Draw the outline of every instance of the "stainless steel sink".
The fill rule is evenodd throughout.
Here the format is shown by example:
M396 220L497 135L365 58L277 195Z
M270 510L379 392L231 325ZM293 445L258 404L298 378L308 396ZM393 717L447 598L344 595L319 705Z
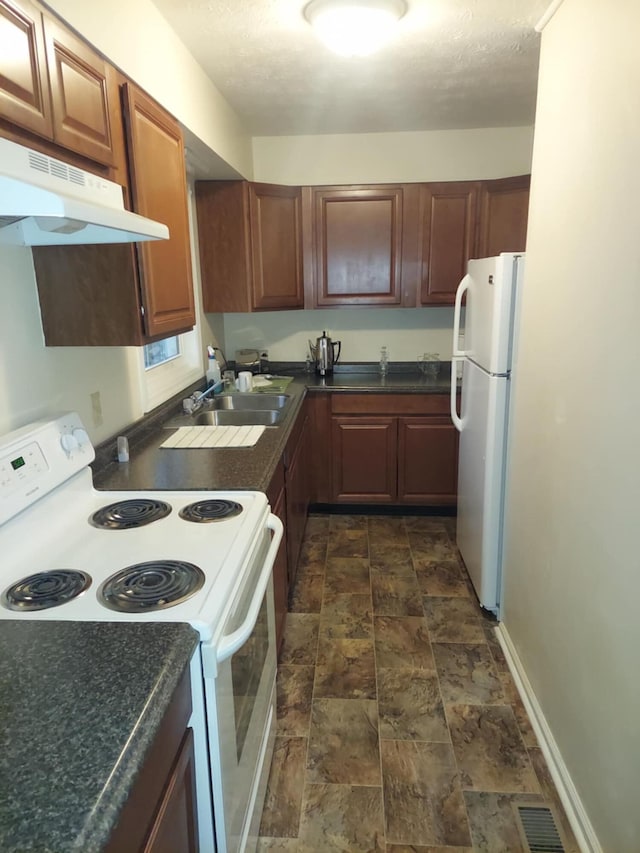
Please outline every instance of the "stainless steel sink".
M245 394L226 394L215 397L205 403L206 410L221 411L231 410L234 411L250 411L281 410L285 406L289 399L289 395L281 395L262 393L247 393Z
M236 426L254 425L277 426L283 410L268 409L258 410L219 410L203 409L192 415L186 414L177 416L164 424L165 428L174 429L185 426L201 426L205 425Z
M187 414L179 415L164 424L165 428L174 429L185 426L201 426L205 425L236 426L254 425L277 426L286 405L290 398L288 395L252 393L243 394L224 394L205 401L203 407L193 415Z
M272 410L246 410L201 411L193 416L189 416L189 423L193 425L216 425L227 426L260 425L272 426L276 424L280 417L282 411Z

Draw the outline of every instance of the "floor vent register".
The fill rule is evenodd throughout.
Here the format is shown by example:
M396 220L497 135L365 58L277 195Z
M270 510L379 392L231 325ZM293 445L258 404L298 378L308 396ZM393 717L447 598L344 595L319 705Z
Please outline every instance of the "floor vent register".
M518 804L514 809L523 844L523 849L528 853L565 853L565 847L557 826L552 810L548 807L537 804Z

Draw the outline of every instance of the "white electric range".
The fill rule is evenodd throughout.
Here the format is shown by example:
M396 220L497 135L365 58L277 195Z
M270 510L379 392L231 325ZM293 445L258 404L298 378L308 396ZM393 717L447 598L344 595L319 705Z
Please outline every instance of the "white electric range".
M275 687L276 659L272 569L282 534L282 523L270 513L266 496L259 492L142 491L108 492L94 490L89 465L96 455L77 413L68 413L54 420L39 422L0 437L0 619L187 622L200 634L200 646L191 663L198 827L201 852L235 853L255 849L275 732Z

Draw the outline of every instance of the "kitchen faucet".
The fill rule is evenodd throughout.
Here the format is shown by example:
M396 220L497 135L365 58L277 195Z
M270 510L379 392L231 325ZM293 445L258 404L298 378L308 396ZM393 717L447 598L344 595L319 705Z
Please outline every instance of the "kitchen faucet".
M187 398L183 399L182 403L184 412L188 414L195 414L203 406L203 402L206 397L211 394L215 394L216 389L220 389L223 383L219 382L219 383L212 384L202 392L195 392Z

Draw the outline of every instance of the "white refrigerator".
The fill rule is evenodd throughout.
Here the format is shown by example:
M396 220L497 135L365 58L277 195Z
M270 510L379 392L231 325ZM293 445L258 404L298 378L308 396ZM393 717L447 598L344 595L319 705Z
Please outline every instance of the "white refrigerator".
M459 285L455 298L451 392L451 413L453 422L459 432L457 543L481 605L500 618L502 579L503 532L510 404L514 379L514 355L517 344L517 330L524 264L524 254L504 253L497 257L469 261L467 274ZM462 362L462 388L460 412L457 411L456 376ZM461 325L463 297L467 299L464 308L464 329Z

